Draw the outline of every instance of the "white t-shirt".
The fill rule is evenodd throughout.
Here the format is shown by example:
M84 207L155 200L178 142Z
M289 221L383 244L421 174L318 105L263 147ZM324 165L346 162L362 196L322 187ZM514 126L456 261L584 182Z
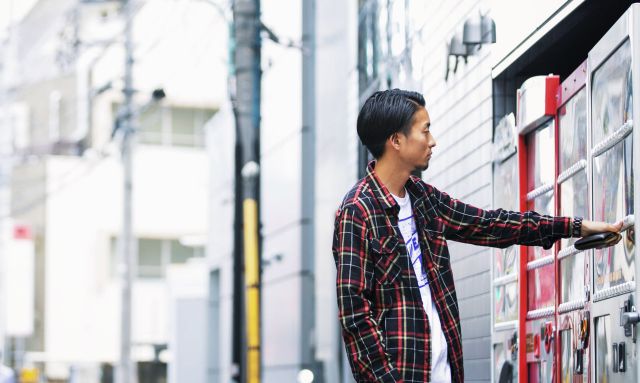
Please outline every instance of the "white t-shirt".
M398 219L398 224L408 252L418 283L424 309L427 315L431 332L431 381L435 383L446 382L450 382L451 378L450 367L447 356L447 345L435 304L432 299L427 274L422 264L422 256L416 227L409 195L405 189L405 197L401 198L392 194L396 200L400 207Z

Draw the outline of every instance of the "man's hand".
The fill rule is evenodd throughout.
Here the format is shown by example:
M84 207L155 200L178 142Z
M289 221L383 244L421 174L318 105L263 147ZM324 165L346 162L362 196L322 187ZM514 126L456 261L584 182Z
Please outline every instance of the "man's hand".
M623 221L620 221L614 224L603 222L598 222L583 220L581 228L581 236L583 237L594 234L606 232L610 232L619 233L621 230L623 225Z

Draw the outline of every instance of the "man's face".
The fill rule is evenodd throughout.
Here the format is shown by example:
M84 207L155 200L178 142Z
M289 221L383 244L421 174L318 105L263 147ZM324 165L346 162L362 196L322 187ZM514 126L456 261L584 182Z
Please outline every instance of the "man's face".
M412 120L412 124L408 134L398 133L398 142L400 147L399 156L402 162L406 164L409 169L423 171L428 168L432 153L432 149L436 146L436 142L430 131L430 119L428 113L424 107L420 107L414 115Z

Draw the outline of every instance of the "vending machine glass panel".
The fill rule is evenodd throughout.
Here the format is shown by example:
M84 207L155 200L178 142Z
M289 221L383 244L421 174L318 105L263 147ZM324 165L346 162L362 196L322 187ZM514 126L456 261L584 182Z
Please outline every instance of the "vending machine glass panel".
M518 301L517 296L518 286L517 281L514 282L508 283L494 287L495 299L495 309L494 318L496 323L518 320Z
M561 382L571 382L573 378L573 363L572 330L570 329L566 330L560 331L561 348Z
M577 301L585 298L585 283L589 282L585 279L585 275L588 271L585 261L588 257L588 253L582 252L569 257L568 257L560 262L560 273L562 283L560 287L561 291L561 299L562 303L567 302Z
M494 345L493 355L494 365L494 377L493 381L496 383L509 383L517 381L517 378L514 369L514 364L511 357L512 351L506 348L504 343L499 343Z
M494 369L493 367L494 375L494 382L497 383L499 382L499 374L502 367L506 360L505 348L503 343L496 343L493 347L493 357Z
M554 122L551 118L547 123L534 132L530 139L529 146L530 153L535 157L533 164L533 184L534 188L553 183L555 179L555 168L554 149L555 141Z
M492 373L496 382L501 383L517 381L517 322L519 314L518 309L518 279L519 265L518 256L519 250L517 246L513 246L503 249L494 249L494 261L492 269L493 284L492 288L494 295L492 301L494 307L492 339L493 348L492 361ZM508 114L499 121L494 131L493 144L493 181L494 209L501 208L508 210L519 210L519 189L517 143L517 135L514 114Z
M586 87L579 91L559 109L559 129L560 149L559 158L561 175L558 180L560 187L560 215L571 216L588 217L588 181L586 168L587 162L587 118ZM587 268L585 253L579 253L560 260L561 287L561 302L575 301L584 298ZM561 240L561 247L565 248L575 243L575 237Z
M501 208L509 210L517 210L518 202L518 177L517 156L513 155L501 163L496 165L494 169L495 173L494 180L494 192L496 204L495 208ZM495 252L496 257L493 278L499 278L504 276L517 273L517 253L518 251L516 246L512 246L505 249L496 249Z
M595 372L596 382L607 382L611 381L610 376L612 369L612 365L611 356L609 352L609 335L611 331L610 326L610 316L603 316L601 317L595 318L595 327L596 331L595 338Z
M495 278L499 278L507 275L511 275L517 273L517 249L514 247L510 247L505 249L496 249L495 254Z
M528 202L529 208L543 215L554 215L555 211L553 188L547 187L555 183L555 153L554 120L551 119L538 129L527 136L528 160L529 165L528 180ZM554 264L549 264L528 271L528 293L527 297L528 303L528 310L532 310L554 306L555 277ZM528 252L528 260L533 261L544 257L553 256L553 248L545 250L541 247L529 247Z
M554 264L549 264L549 265L541 267L528 271L528 309L533 310L551 307L554 306L554 287L555 283L554 278Z
M626 123L632 119L631 112L632 99L631 84L631 52L629 40L625 41L593 74L592 95L593 179L593 212L595 221L615 222L633 213L633 144L630 129L625 129ZM595 251L594 262L594 276L595 292L635 280L635 248L633 230L629 230L623 235L623 239L617 246Z
M572 97L561 109L559 118L561 127L560 142L560 164L561 172L568 169L573 165L585 159L587 154L587 118L586 89L584 88Z
M555 136L554 121L552 118L537 130L527 136L528 157L529 169L528 177L529 193L549 185L553 185L555 181L555 158L554 154L555 142ZM554 215L555 211L553 189L551 188L545 192L531 197L529 201L529 207L539 213L546 215ZM530 261L553 254L553 248L546 250L541 247L531 247L529 253L528 260Z
M593 74L592 89L592 120L593 144L595 145L622 126L627 120L632 118L631 114L631 52L630 41L626 40Z

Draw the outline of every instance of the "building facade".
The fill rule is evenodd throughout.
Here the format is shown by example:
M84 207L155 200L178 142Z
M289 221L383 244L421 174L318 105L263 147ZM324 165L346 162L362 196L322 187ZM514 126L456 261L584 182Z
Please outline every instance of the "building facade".
M11 33L12 50L6 56L15 65L7 65L3 102L3 130L12 132L10 142L12 163L10 221L3 217L4 224L30 228L35 249L33 333L27 337L8 334L4 337L5 360L17 367L36 367L46 381L111 382L120 355L121 269L118 249L122 223L123 179L118 136L111 137L123 98L121 80L125 62L122 44L123 13L120 2L83 2L59 0L44 0L37 3ZM208 33L225 33L225 26L217 9L204 3L169 3L151 1L134 4L134 80L136 109L149 101L152 90L162 87L168 96L162 103L142 111L137 117L134 159L133 230L136 265L134 272L132 326L132 352L140 383L160 379L175 381L204 380L206 369L204 361L192 364L205 357L206 342L185 330L183 314L199 315L202 324L192 323L198 333L205 333L208 282L205 261L209 179L205 140L205 124L218 110L225 95L220 93L226 48ZM179 59L168 60L182 50Z

